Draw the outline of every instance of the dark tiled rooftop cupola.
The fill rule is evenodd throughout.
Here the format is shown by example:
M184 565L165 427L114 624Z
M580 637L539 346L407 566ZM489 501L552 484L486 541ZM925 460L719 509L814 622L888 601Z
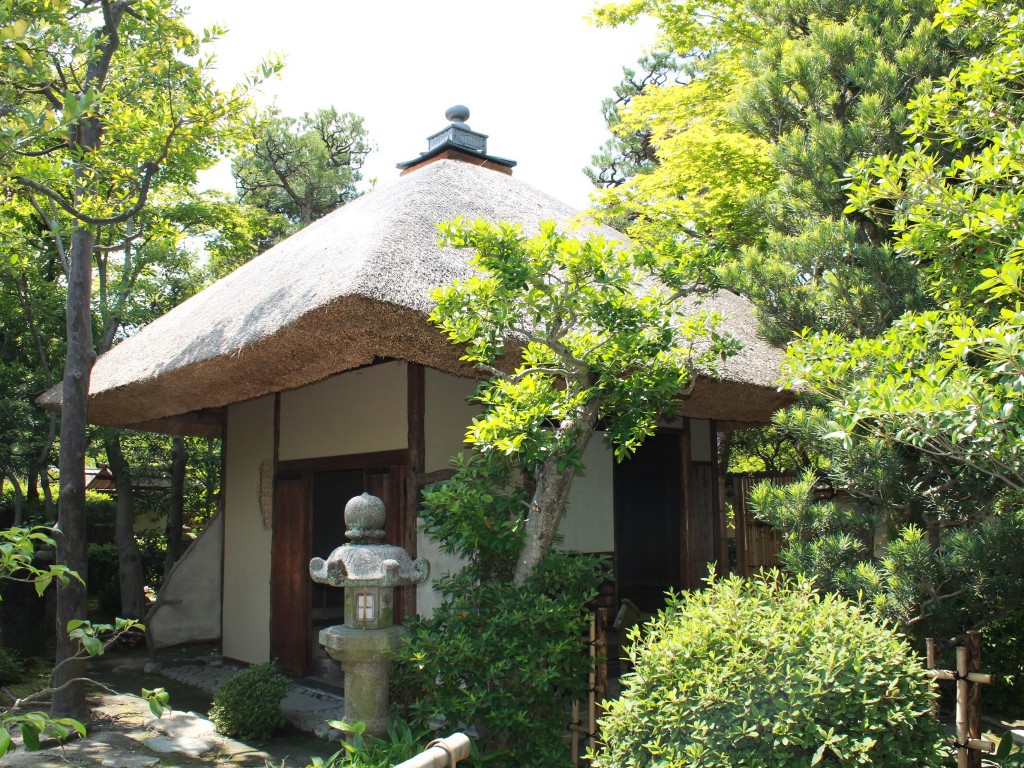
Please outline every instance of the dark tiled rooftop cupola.
M445 116L450 124L428 138L428 150L413 160L397 164L398 168L402 169L402 175L440 159L452 159L492 169L510 175L516 161L487 154L487 135L472 130L465 122L470 114L468 108L462 105L455 105L446 111Z

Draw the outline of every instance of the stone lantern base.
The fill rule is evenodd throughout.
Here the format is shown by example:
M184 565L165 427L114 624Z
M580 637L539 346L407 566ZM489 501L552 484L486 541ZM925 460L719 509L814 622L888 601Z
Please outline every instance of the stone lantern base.
M392 654L399 648L406 630L402 625L373 630L355 629L340 625L324 628L319 635L319 642L333 659L341 663L344 673L345 722L349 723L364 722L368 733L377 736L386 735L389 695L389 678Z

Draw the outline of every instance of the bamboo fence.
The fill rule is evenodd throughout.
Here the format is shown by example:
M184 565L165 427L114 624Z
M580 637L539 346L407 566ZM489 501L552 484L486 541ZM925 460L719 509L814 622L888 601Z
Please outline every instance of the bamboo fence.
M594 746L598 730L597 720L601 713L600 702L607 698L607 664L605 658L607 651L606 629L607 625L607 612L605 608L599 608L592 614L588 636L582 639L590 659L590 671L588 676L587 695L586 699L573 702L571 720L568 726L571 742L572 759L575 766L584 766L589 764L585 757L587 749Z
M956 735L950 740L957 753L957 768L980 768L982 764L982 754L994 752L996 746L993 742L981 738L981 685L993 683L993 675L981 673L981 641L979 632L967 631L965 644L956 648L956 670L944 670L936 668L935 655L935 639L927 638L927 672L937 681L954 681L956 685L955 714Z

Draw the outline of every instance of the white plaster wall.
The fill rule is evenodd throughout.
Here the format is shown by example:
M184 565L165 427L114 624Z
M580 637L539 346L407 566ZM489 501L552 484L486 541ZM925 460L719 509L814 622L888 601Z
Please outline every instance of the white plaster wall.
M270 396L228 407L226 462L224 530L225 541L222 627L224 656L256 664L268 660L270 653L270 603L271 531L269 525L264 526L259 504L260 464L273 459L274 397Z
M601 433L595 433L584 452L583 459L585 470L576 474L570 493L566 514L560 525L559 531L563 538L559 548L590 552L609 552L614 550L614 517L613 476L614 456L612 450L605 444Z
M691 437L691 460L697 462L708 462L712 461L713 452L716 447L712 446L711 437L710 421L699 419L690 419Z
M223 514L218 513L201 534L174 565L159 594L160 599L146 617L145 622L153 647L158 649L189 642L216 640L222 636L221 621L222 615L221 592L223 537Z
M425 369L425 410L424 414L425 472L431 472L450 468L452 456L467 449L464 442L466 429L478 411L478 407L469 403L467 399L475 390L476 382L429 369ZM430 579L417 587L417 611L423 615L431 615L441 600L441 595L433 590L433 581L439 576L456 571L462 567L461 559L443 553L420 529L417 538L418 556L428 559L431 569Z
M467 401L476 389L476 381L460 378L428 368L425 372L425 402L424 425L425 451L425 472L431 472L450 468L452 456L466 449L464 441L467 428L479 411L479 407Z
M403 449L407 447L407 378L405 362L390 362L336 375L323 381L281 394L281 429L279 451L279 460L289 460Z

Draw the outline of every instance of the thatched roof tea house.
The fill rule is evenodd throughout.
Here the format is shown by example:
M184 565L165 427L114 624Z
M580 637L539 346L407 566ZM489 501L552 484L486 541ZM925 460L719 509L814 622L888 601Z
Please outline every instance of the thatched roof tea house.
M437 246L437 224L459 216L520 223L528 234L550 218L569 226L578 212L511 176L512 161L486 154L486 137L465 126L466 111L455 110L422 156L403 165L403 174L298 232L166 314L101 357L92 374L88 416L92 423L225 438L224 510L215 530L223 534L223 559L217 566L178 564L182 586L149 621L167 643L220 633L225 656L255 663L275 656L286 669L306 674L320 669L314 629L336 619L340 597L310 582L306 568L311 556L325 554L342 542L340 510L347 499L366 490L382 497L388 506L388 540L432 561L434 574L445 571L446 561L416 529L416 489L448 467L473 412L465 399L474 386L454 347L427 320L431 289L468 274L467 253ZM724 327L743 342L743 352L726 362L718 378L703 377L681 408L684 418L666 428L631 461L617 467L600 441L591 441L563 529L566 546L587 551L615 551L619 595L647 605L668 586L688 586L724 551L725 537L717 489L714 443L717 431L764 422L791 397L776 388L781 354L758 337L751 309L743 299L723 291L707 300L725 316ZM402 599L404 610L429 610L435 598L428 583ZM205 593L218 592L193 611L188 569L203 575ZM59 390L44 396L46 407L59 407ZM218 558L220 547L206 544L204 558ZM625 239L614 230L599 228L608 239ZM166 626L192 627L166 634Z

